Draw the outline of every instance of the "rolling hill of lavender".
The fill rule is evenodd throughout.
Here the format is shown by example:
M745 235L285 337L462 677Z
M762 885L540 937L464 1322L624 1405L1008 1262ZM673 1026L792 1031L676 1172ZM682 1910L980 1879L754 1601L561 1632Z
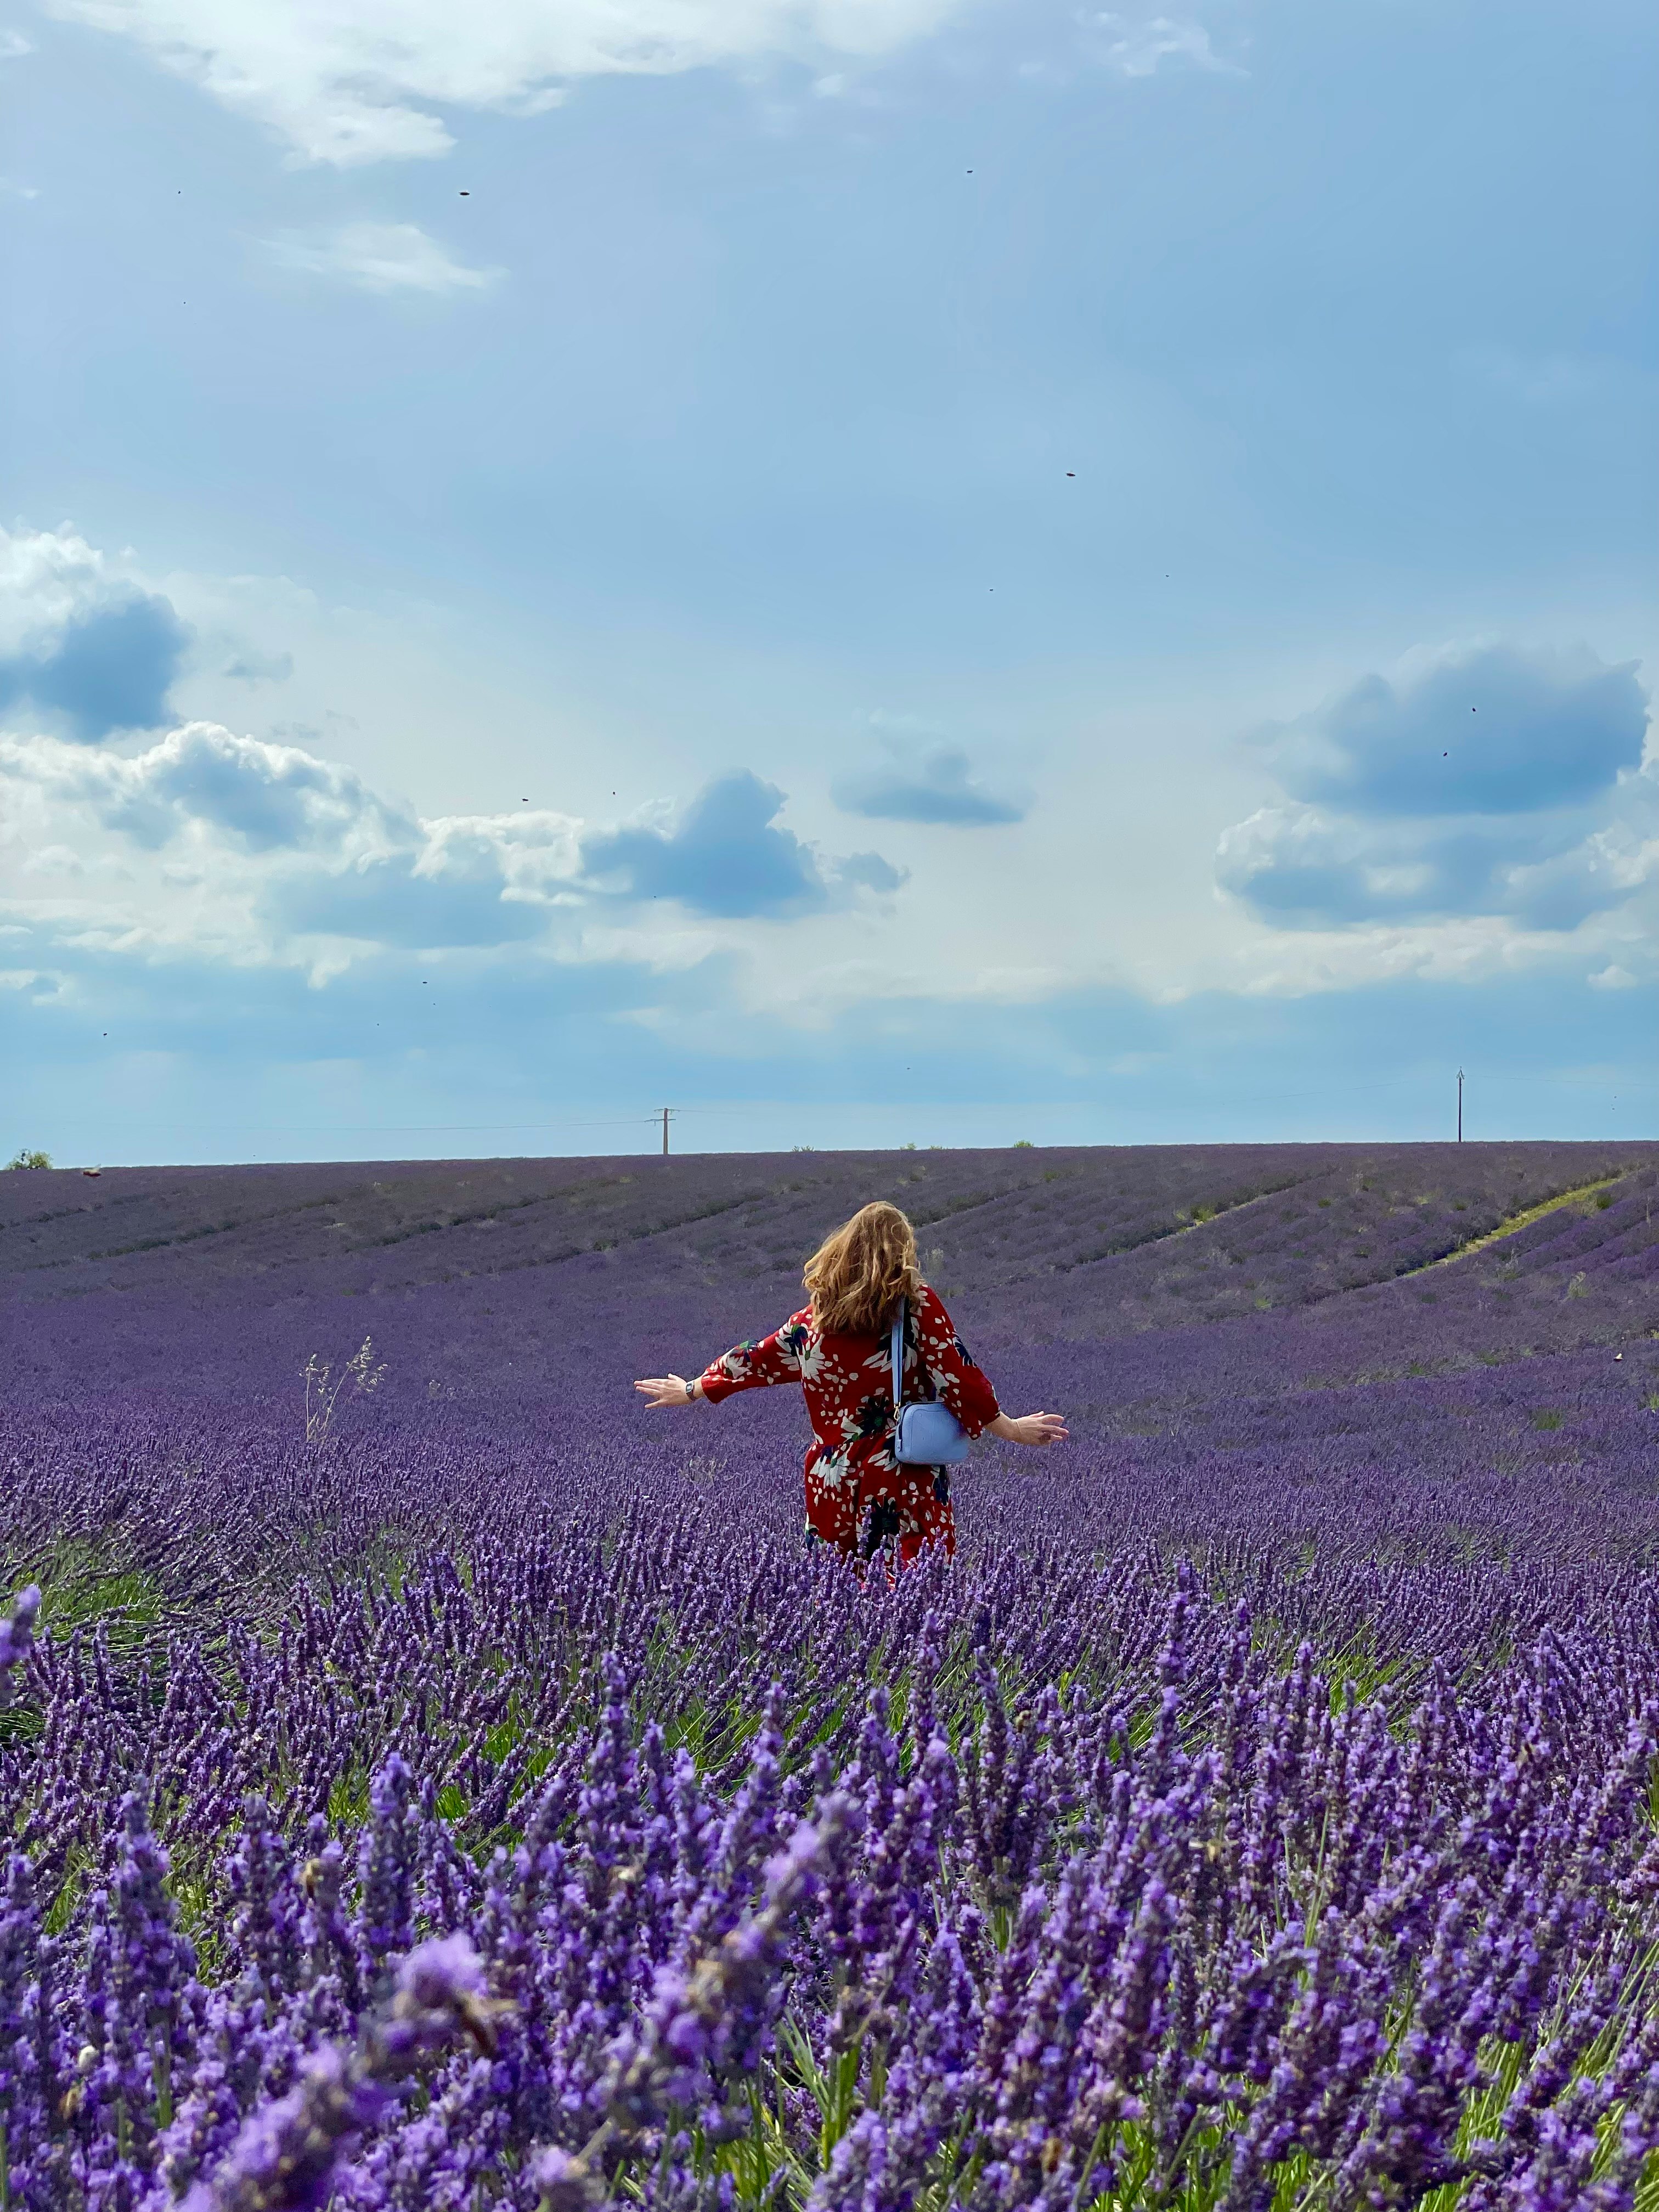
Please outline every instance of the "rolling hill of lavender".
M1659 1146L1627 1144L1035 1150L55 1172L0 1175L0 1815L10 1840L0 1917L0 2212L276 2212L276 2208L978 2208L1659 2206ZM799 1263L825 1229L878 1194L912 1214L928 1273L1010 1411L1062 1410L1073 1440L1045 1454L984 1444L957 1474L957 1557L857 1573L803 1539L798 1393L647 1415L629 1384L772 1328L799 1303Z

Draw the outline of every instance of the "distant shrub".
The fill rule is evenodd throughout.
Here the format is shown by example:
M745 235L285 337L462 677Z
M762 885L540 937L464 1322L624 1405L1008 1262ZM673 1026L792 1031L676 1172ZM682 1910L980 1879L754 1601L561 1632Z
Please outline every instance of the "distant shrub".
M1200 1225L1216 1218L1224 1209L1220 1206L1202 1200L1175 1208L1174 1218L1182 1227Z
M1564 1427L1565 1416L1560 1410L1553 1408L1541 1408L1534 1411L1531 1418L1531 1425L1537 1431L1555 1431Z
M1035 1149L1032 1140L1020 1139L1022 1140L1016 1140L1012 1149Z
M52 1164L50 1155L44 1151L21 1148L7 1164L8 1170L51 1170Z
M1603 1190L1596 1194L1595 1204L1598 1210L1607 1210L1615 1203L1613 1194L1610 1190Z

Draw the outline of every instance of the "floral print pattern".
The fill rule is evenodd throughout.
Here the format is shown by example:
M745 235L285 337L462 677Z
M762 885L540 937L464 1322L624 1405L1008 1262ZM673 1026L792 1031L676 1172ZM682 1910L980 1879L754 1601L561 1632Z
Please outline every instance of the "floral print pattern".
M700 1378L702 1393L714 1404L741 1390L798 1382L802 1387L814 1436L805 1461L805 1511L808 1531L851 1556L896 1540L906 1565L932 1542L954 1552L954 1522L946 1469L897 1463L892 1455L894 1407L889 1332L875 1336L819 1332L808 1306L760 1341L741 1344L712 1362ZM979 1435L1000 1413L995 1391L962 1343L939 1295L925 1286L906 1312L902 1396L906 1401L938 1399L945 1404L971 1437Z

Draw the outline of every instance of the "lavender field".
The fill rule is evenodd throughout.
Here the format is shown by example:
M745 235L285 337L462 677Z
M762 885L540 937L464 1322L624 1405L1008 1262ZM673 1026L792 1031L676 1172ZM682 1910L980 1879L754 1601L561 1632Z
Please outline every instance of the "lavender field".
M3 1330L0 1808L10 1841L0 1922L0 2208L275 2212L275 2208L976 2207L1659 2207L1659 1146L1170 1147L0 1175ZM1010 1410L1064 1410L1073 1441L1044 1455L982 1447L957 1480L958 1557L862 1582L801 1538L799 1398L782 1391L653 1418L635 1407L633 1376L702 1363L798 1304L799 1261L823 1230L876 1194L911 1212L928 1270ZM368 1339L373 1390L344 1371Z

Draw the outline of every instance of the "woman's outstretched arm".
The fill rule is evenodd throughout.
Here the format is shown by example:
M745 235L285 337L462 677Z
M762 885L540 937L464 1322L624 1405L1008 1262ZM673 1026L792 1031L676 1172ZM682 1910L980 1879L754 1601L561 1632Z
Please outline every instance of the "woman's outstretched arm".
M690 1405L701 1399L714 1404L738 1391L798 1381L801 1374L801 1354L807 1339L806 1314L799 1314L767 1338L733 1347L710 1364L701 1376L690 1380L675 1374L637 1380L634 1388L644 1397L647 1410Z

